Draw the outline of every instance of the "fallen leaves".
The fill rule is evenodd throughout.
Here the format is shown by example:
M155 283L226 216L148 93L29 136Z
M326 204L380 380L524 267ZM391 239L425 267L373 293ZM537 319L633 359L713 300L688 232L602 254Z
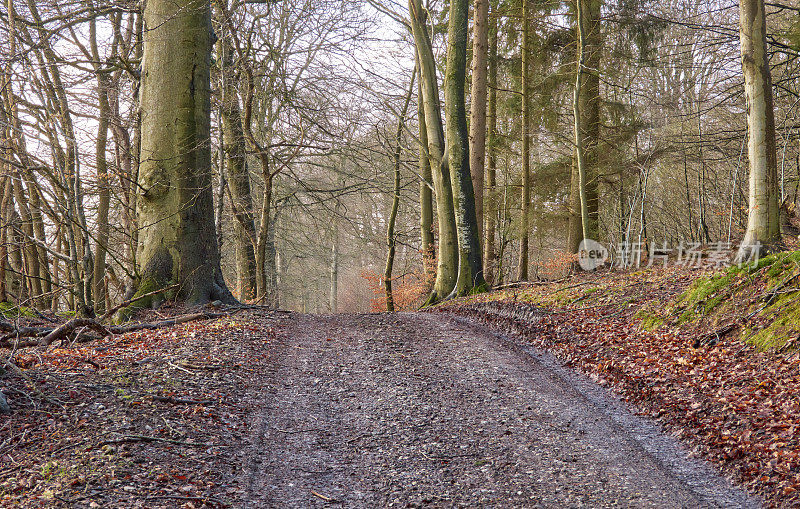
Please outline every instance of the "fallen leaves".
M236 448L243 439L260 390L260 374L270 362L269 343L276 338L277 325L273 315L263 312L205 321L192 322L156 331L138 331L59 349L17 352L16 360L23 358L24 372L51 401L46 401L27 389L25 380L15 375L0 378L0 387L9 398L14 413L0 418L0 507L46 505L113 507L225 507L242 491L236 471L241 461Z

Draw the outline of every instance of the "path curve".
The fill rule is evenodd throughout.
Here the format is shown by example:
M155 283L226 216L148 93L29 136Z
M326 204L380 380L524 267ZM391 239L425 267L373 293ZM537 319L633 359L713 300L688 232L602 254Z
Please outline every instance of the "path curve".
M661 434L653 424L635 416L602 389L542 353L519 348L510 339L478 323L442 314L403 313L323 316L295 315L272 348L276 366L267 376L262 412L252 427L250 462L244 470L249 479L242 507L454 507L755 507L756 503L697 460L690 460L674 440Z

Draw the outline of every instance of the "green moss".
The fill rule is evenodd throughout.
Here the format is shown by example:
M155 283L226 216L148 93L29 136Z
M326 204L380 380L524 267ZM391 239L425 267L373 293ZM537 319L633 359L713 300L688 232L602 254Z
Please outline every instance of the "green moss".
M13 318L32 318L36 316L34 312L29 308L22 306L18 306L12 303L3 300L0 304L0 314L4 318L8 319Z
M665 322L665 318L653 311L648 309L643 309L638 311L635 316L640 320L640 328L647 331L653 331L661 327Z
M794 288L781 295L757 315L762 318L759 323L767 323L762 328L751 327L745 330L743 336L747 343L754 345L760 350L777 349L784 348L788 342L800 336L800 303L797 298L797 293L800 292L800 288Z
M728 271L711 276L700 278L692 284L671 309L672 314L681 313L677 323L684 323L695 320L698 316L704 316L709 314L717 308L733 291L732 286L738 274L733 271Z
M139 283L137 291L134 295L134 301L128 306L119 311L116 320L118 324L127 321L133 314L142 309L147 309L155 306L153 305L165 301L173 292L164 292L144 297L140 297L148 294L165 287L169 285L158 281L154 278L143 278Z
M677 324L693 322L705 317L713 321L728 320L733 316L748 316L750 325L746 325L741 334L742 339L762 350L784 348L790 341L800 336L800 302L797 298L800 291L800 278L795 277L800 273L800 251L773 253L759 259L757 263L731 267L725 271L698 279L668 308L669 314L678 315ZM655 326L657 314L642 317L642 328ZM750 308L733 310L737 306Z

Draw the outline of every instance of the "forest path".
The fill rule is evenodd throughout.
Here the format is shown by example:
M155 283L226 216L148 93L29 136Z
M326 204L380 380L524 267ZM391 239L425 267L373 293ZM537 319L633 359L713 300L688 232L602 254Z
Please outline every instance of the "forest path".
M479 324L437 312L330 316L294 315L274 346L275 369L267 374L262 413L252 427L250 462L244 469L248 486L242 507L309 507L329 505L348 507L490 506L499 507L752 507L754 502L684 452L653 425L629 413L623 405L583 377L563 367L544 354L522 350L509 339Z

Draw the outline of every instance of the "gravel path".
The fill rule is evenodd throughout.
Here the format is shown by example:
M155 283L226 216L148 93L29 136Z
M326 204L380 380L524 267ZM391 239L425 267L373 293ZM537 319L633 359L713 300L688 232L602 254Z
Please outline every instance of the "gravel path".
M275 370L266 374L268 387L263 396L263 412L252 427L250 463L243 469L249 480L242 507L310 507L330 505L360 507L756 507L755 503L699 462L688 459L677 444L580 375L561 367L547 355L518 348L511 340L479 324L441 314L412 313L389 315L295 316L278 340Z

